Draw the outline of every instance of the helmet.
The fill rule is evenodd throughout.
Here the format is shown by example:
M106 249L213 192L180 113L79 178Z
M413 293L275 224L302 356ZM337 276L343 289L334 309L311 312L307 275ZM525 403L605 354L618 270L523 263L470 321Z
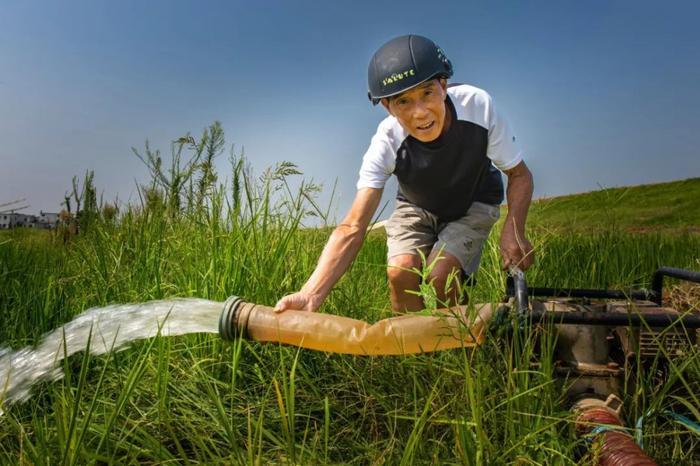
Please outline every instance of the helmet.
M405 35L393 39L386 43L373 55L368 68L368 97L375 106L383 98L389 97L405 91L417 85L436 77L450 78L453 73L452 64L441 48L428 38L417 35Z

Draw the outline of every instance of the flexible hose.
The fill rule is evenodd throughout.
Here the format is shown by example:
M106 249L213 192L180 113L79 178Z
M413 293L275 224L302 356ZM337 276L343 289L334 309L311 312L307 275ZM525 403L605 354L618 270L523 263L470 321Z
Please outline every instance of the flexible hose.
M611 410L603 407L584 410L576 419L576 431L582 435L595 435L600 449L597 456L599 466L657 466L656 462L647 455L635 442L632 436L623 430L624 426L618 416Z
M473 321L468 320L468 308L461 306L439 311L431 315L405 315L385 319L372 324L341 316L301 311L288 311L276 313L269 307L244 302L234 296L226 302L220 320L220 336L228 340L242 337L261 342L276 342L314 350L355 355L396 355L420 353L475 346L481 343L485 337L486 325L492 314L491 305L483 305L479 307Z

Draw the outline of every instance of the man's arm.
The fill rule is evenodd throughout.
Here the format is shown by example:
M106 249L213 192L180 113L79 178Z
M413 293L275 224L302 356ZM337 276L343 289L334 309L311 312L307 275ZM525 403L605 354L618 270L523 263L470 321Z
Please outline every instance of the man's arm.
M505 171L508 178L507 195L508 211L502 231L500 243L500 250L503 260L503 268L506 269L512 266L516 266L524 270L532 265L534 257L532 247L525 235L525 224L533 190L533 180L532 175L525 163L521 161L517 166Z
M316 267L313 273L299 292L283 297L276 305L274 309L278 312L290 309L312 311L316 311L330 292L332 288L346 271L356 256L364 240L367 228L380 202L383 190L372 188L363 188L358 191L349 212L341 223L335 228L321 254Z

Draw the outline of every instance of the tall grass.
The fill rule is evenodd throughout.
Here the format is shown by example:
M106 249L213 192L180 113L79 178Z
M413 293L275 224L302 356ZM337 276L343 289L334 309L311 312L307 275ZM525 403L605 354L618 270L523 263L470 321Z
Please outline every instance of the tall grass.
M77 355L66 360L64 380L37 386L31 402L9 406L0 420L0 464L151 464L176 463L241 464L576 464L583 445L574 435L563 397L566 382L553 377L551 331L531 328L506 337L496 332L481 348L402 357L357 357L319 353L240 340L230 345L211 335L156 338L106 356ZM284 163L256 178L240 159L233 157L230 185L193 183L193 196L186 195L187 183L178 178L181 200L169 200L167 188L144 193L142 205L124 207L116 219L100 219L66 243L46 232L14 231L0 235L0 342L14 348L37 342L42 334L66 322L89 307L178 296L196 296L222 301L233 293L253 302L271 305L284 294L298 289L310 274L329 233L325 228L301 228L310 212L320 216L324 210L313 202L317 186L294 180L298 171ZM592 234L536 235L537 262L528 274L529 283L540 286L647 287L650 274L659 264L700 269L700 237L691 235L632 234L611 230ZM645 447L664 464L698 464L699 437L658 412L676 410L697 421L700 386L700 358L697 351L671 363L666 370L635 374L636 388L626 398L629 425L645 412ZM391 315L386 283L384 237L376 232L369 235L357 260L329 297L322 311L371 321ZM473 302L495 302L502 298L505 276L500 272L496 230L486 246L477 285L469 291Z

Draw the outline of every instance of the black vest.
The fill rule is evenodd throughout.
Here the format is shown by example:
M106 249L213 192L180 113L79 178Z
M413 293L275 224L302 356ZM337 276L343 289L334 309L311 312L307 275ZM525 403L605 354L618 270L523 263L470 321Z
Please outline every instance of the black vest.
M437 139L428 143L421 142L409 135L402 143L397 151L396 163L394 171L399 183L398 199L408 201L433 213L442 221L452 221L464 216L474 201L495 205L500 204L503 200L503 184L500 172L493 166L486 154L488 145L488 129L467 121L458 120L454 105L448 95L446 101L447 109L451 112L452 120L449 130Z

